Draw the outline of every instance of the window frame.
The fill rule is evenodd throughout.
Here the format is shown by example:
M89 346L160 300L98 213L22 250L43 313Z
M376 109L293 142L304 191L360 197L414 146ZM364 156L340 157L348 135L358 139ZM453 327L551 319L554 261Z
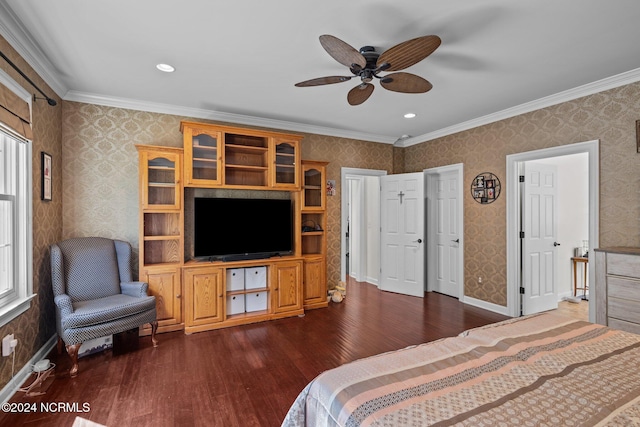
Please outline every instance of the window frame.
M33 292L33 163L32 142L16 133L13 129L0 122L0 130L19 144L25 144L24 165L18 165L18 168L26 168L24 182L19 186L25 190L25 208L24 223L17 229L24 228L25 235L21 246L18 250L17 257L14 248L14 272L13 277L14 285L12 290L7 292L7 296L0 303L0 326L3 326L23 313L31 307L31 301L37 294ZM30 111L32 111L32 95L2 70L0 70L0 83L7 87L19 97L28 103ZM17 274L18 269L23 269L23 274ZM15 221L22 221L20 217Z

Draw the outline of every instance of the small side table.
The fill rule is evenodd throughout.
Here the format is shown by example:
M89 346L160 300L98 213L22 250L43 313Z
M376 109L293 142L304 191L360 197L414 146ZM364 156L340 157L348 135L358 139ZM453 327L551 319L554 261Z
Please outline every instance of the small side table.
M588 300L586 294L588 290L587 277L588 257L572 257L573 270L573 274L574 296L577 296L577 291L582 289L583 293L582 300ZM578 263L584 263L583 280L583 287L578 287L577 275Z

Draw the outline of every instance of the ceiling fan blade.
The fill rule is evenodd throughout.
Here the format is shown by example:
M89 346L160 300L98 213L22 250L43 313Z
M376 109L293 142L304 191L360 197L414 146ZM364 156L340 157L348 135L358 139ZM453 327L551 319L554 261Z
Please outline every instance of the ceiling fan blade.
M426 80L416 75L404 72L397 72L384 76L381 80L381 84L385 89L397 92L406 93L425 93L432 89L432 84Z
M385 63L391 64L385 71L398 71L409 67L419 62L424 59L436 50L441 45L441 40L438 36L432 35L415 38L394 46L382 53L377 60L378 67Z
M296 87L307 87L323 85L338 83L350 80L353 77L349 76L328 76L326 77L317 78L301 82L295 84Z
M369 83L362 83L349 91L348 96L348 100L349 104L354 106L359 105L366 101L370 96L374 90L374 86Z
M359 53L359 51L343 41L331 35L323 35L319 37L321 44L330 56L340 63L350 68L352 67L352 64L356 64L363 68L366 66L366 60L363 55Z

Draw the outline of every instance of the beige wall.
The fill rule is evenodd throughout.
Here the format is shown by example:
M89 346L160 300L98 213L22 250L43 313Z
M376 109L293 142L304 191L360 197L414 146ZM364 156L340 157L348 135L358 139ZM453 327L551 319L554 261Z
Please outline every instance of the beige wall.
M24 366L31 358L55 333L55 316L50 278L49 245L59 240L62 233L62 177L60 173L62 163L61 148L61 122L62 112L61 101L36 73L31 68L10 46L4 39L0 37L0 50L6 55L37 85L46 93L58 101L58 106L52 107L42 100L35 101L32 106L33 140L32 144L33 188L33 291L37 294L28 311L0 328L0 338L10 333L14 333L19 343L16 349L15 366L16 372ZM52 202L44 202L40 200L41 188L41 151L51 154L53 159L52 171L53 185ZM5 386L11 378L12 357L1 357L0 362L0 388ZM36 92L23 78L4 61L0 59L0 68L18 83L31 93Z
M465 295L500 305L506 306L506 199L505 195L506 155L591 140L600 139L600 246L640 246L640 154L636 152L636 139L635 122L640 119L640 83L636 83L529 113L407 148L405 152L405 171L410 172L456 163L464 163ZM503 193L497 201L488 205L481 205L472 199L470 189L472 179L481 172L494 172L502 182ZM483 276L483 284L476 283L479 276Z
M62 173L64 182L63 198L64 238L96 235L130 241L138 252L138 159L134 144L141 144L182 147L182 135L179 129L180 121L188 118L72 102L63 102L63 156L65 160ZM302 155L303 159L328 161L327 179L334 179L338 185L336 196L328 197L328 282L332 288L339 281L340 251L340 169L344 167L386 169L391 174L393 166L392 146L383 144L305 133L302 142Z

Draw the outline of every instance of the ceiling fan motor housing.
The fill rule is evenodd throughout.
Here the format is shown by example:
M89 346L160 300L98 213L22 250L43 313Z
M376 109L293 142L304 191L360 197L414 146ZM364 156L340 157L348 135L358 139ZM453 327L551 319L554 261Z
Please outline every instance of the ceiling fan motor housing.
M374 77L376 77L377 63L380 54L375 51L375 47L371 46L364 46L360 48L359 53L366 59L366 64L364 68L362 68L357 64L353 64L350 70L353 74L361 78L362 82L367 83L373 80Z
M375 47L371 46L364 46L360 48L359 52L365 57L366 61L366 68L374 69L376 68L376 64L380 54L375 51Z

